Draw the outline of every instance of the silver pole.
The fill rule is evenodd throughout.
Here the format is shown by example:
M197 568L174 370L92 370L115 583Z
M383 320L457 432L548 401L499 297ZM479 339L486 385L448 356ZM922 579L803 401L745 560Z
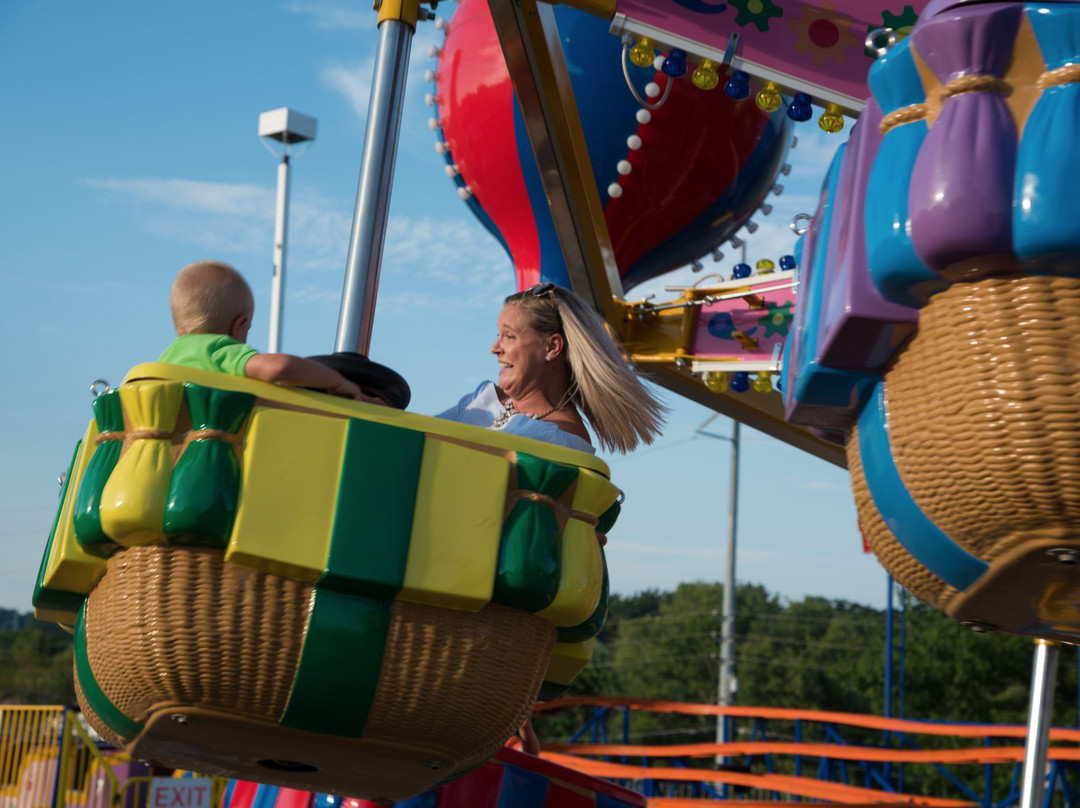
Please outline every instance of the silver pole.
M413 29L407 23L388 18L380 26L364 145L335 346L335 351L355 351L367 355L371 337L382 253L385 239L401 116Z
M736 537L739 471L739 422L733 420L731 463L731 476L728 521L728 536L720 651L720 670L718 690L718 705L729 706L733 703L733 695L736 689L734 636L736 603L736 582L735 578L736 556ZM725 743L730 741L726 730L729 723L724 716L718 716L716 731L717 743Z
M278 167L274 246L274 270L271 291L269 343L268 352L273 353L280 353L280 345L283 316L283 304L282 300L285 271L289 193L289 154L284 154Z
M1020 808L1041 808L1045 796L1047 749L1051 725L1058 663L1059 647L1057 643L1040 639L1036 643L1032 672L1032 677Z

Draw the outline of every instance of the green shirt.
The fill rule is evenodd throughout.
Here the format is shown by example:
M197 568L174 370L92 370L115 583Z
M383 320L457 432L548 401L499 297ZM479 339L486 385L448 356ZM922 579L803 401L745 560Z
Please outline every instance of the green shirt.
M245 376L245 367L249 359L258 353L256 349L225 335L215 334L191 334L178 337L161 355L157 361L237 376Z

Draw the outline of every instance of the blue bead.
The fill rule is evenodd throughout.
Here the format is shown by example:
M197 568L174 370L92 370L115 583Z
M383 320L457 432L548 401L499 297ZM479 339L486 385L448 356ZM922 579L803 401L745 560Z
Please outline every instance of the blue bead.
M750 277L752 270L749 264L743 263L739 263L734 266L732 272L732 279L742 279Z
M740 372L735 373L730 383L730 389L734 392L742 393L747 391L750 387L749 374L746 372Z
M780 268L783 270L792 270L796 268L797 264L793 255L785 255L780 257L779 262Z
M677 48L672 48L662 64L662 72L668 76L674 78L678 78L682 76L687 72L686 54L684 50Z
M750 92L749 79L748 74L738 69L725 84L724 90L727 95L734 100L741 100L747 98Z
M807 94L801 92L796 94L790 106L787 111L788 117L797 122L804 122L808 120L812 117L811 97Z

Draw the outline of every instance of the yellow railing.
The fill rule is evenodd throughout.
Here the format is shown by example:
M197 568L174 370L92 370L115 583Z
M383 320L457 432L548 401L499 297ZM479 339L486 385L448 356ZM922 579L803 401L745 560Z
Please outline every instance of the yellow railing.
M149 776L130 777L120 782L113 765L130 760L124 752L104 754L85 729L77 712L58 706L0 706L0 808L146 808L152 780ZM227 779L212 777L211 808L221 808Z
M0 706L0 808L52 808L56 794L57 766L65 721L65 707Z

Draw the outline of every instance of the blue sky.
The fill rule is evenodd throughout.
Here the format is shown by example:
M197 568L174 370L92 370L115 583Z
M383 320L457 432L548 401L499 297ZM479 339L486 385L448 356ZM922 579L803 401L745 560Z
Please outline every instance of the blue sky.
M357 180L376 33L369 3L246 0L85 3L8 0L0 6L0 95L8 139L0 186L0 366L7 389L0 407L0 606L26 612L41 553L56 505L57 481L91 415L89 385L97 377L117 384L131 366L154 358L173 337L166 300L175 271L192 260L217 257L242 269L256 292L256 321L249 341L266 349L276 167L256 135L258 113L285 105L318 119L318 140L294 161L283 349L301 356L332 351ZM402 371L413 387L413 411L437 413L497 371L489 349L502 297L515 290L510 260L458 199L428 127L423 72L435 64L426 51L443 36L427 23L415 38L371 356ZM737 577L794 599L810 594L883 605L886 576L872 556L862 554L846 472L752 431L743 429ZM723 580L730 462L728 443L693 434L712 411L663 392L672 411L662 440L632 455L606 458L628 501L607 548L614 591L627 593L695 580ZM825 136L811 122L800 126L785 191L751 240L747 258L778 257L794 247L786 225L796 213L812 211L818 186L841 136ZM698 280L684 270L631 293L635 297L671 284ZM731 422L717 417L709 429L728 435ZM444 2L439 13L448 18L456 6Z

